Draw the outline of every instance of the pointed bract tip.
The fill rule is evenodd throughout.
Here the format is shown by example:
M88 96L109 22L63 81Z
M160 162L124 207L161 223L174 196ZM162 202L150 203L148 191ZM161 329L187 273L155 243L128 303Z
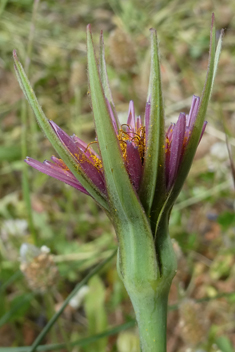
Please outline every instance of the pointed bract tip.
M87 27L87 31L91 32L91 24L88 24Z
M103 34L103 30L101 30L100 33L100 43L101 47L104 47L104 41Z
M212 13L211 20L211 28L213 28L214 27L215 17L214 13Z
M151 34L156 34L156 29L154 28L150 28L149 30Z
M15 49L13 51L13 56L14 60L17 60L18 61L17 53Z

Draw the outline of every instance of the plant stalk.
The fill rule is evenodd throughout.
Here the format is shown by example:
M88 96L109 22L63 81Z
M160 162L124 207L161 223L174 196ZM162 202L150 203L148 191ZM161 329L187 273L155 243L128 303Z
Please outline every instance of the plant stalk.
M145 232L140 233L139 228L135 223L131 222L124 224L120 223L116 229L119 239L119 251L117 261L117 267L120 276L130 297L135 312L138 325L142 352L166 352L167 307L169 290L176 271L176 260L170 237L168 233L168 215L164 214L159 220L156 232L156 237L150 236L149 235L147 226ZM145 246L141 243L141 239L145 240Z
M167 312L168 292L164 292L159 295L152 290L152 294L148 296L144 295L134 295L131 299L136 315L136 318L138 325L142 352L166 352L166 339L167 317Z

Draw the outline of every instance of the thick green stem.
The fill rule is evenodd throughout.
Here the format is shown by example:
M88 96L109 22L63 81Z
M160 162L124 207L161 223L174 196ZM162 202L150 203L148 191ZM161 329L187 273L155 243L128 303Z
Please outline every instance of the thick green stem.
M136 295L131 299L136 315L139 331L141 346L143 352L166 352L166 335L167 317L167 313L168 291L158 295L157 292L146 296L141 295Z
M126 224L122 227L120 223L118 228L116 228L119 240L119 253L117 265L120 277L121 277L132 302L138 324L141 344L142 352L166 352L166 334L167 312L167 306L168 296L172 280L176 271L176 260L170 237L168 233L168 216L166 216L159 221L155 239L149 236L147 227L145 232L141 233L138 226L133 223Z

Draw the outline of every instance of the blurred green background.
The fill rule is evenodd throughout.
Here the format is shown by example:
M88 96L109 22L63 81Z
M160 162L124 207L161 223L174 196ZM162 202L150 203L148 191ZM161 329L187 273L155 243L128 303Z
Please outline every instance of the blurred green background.
M69 134L74 133L87 142L95 140L95 134L87 83L86 60L86 24L91 23L95 43L98 47L100 29L104 32L109 79L119 117L124 121L127 115L129 99L133 99L138 113L143 116L147 92L150 60L149 43L149 27L157 28L160 44L162 77L167 124L174 122L180 111L189 112L192 94L201 95L207 67L211 14L215 12L217 30L226 29L218 72L207 117L209 123L199 148L190 174L172 213L170 229L178 259L178 271L172 286L169 305L176 304L175 310L168 313L168 352L193 351L218 351L231 352L235 343L235 293L235 268L234 264L235 238L234 190L224 131L226 129L232 153L235 146L235 16L235 2L227 0L169 1L133 0L39 1L33 15L33 0L1 0L0 5L0 245L1 252L0 279L0 346L29 346L75 286L95 264L108 257L117 244L114 232L106 216L90 198L61 183L28 167L22 160L27 155L39 160L50 159L53 149L38 127L31 111L25 102L13 71L12 50L16 49L19 57L28 71L31 83L48 118L53 120ZM99 274L92 278L83 293L70 304L44 340L45 344L71 341L98 333L133 319L133 310L126 292L116 272L115 259ZM127 352L138 352L138 333L135 327L85 346L66 347L63 351L100 352L110 351ZM51 255L44 255L41 261L34 260L23 267L19 259L20 247L24 242L51 248Z

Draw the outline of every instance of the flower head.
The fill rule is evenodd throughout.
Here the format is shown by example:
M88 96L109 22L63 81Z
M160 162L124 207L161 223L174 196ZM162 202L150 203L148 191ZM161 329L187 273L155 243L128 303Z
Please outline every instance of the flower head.
M17 77L25 94L35 113L37 120L60 157L53 157L51 162L45 160L44 164L27 157L26 162L39 170L67 183L81 191L90 195L105 210L113 224L118 238L118 249L117 266L119 274L131 298L136 314L139 326L143 351L156 350L162 338L159 334L155 340L155 323L164 317L170 285L176 271L176 262L171 240L169 236L168 227L170 212L187 176L200 139L205 129L204 120L213 84L221 46L221 36L216 50L215 37L214 16L212 16L210 51L207 77L201 98L194 96L189 114L181 113L176 124L172 124L166 133L164 122L164 111L157 37L156 31L151 28L151 57L150 80L144 119L135 116L134 102L130 102L126 125L120 125L109 87L104 56L103 38L101 33L99 66L96 59L90 26L87 27L87 52L90 93L100 154L95 153L91 145L87 145L76 136L69 136L53 122L47 120L36 98L22 67L14 52L14 58ZM166 325L165 320L161 320L161 325Z
M144 164L148 135L148 131L151 102L146 103L146 110L143 124L140 116L135 116L134 104L132 100L129 105L129 111L127 117L127 124L121 124L115 120L111 106L108 100L106 100L112 122L119 144L125 167L128 173L131 183L136 191L138 192L140 185ZM200 97L193 96L191 108L188 115L181 113L176 124L171 124L165 134L165 143L162 147L165 152L165 176L166 188L168 192L173 185L183 156L184 151L189 141L197 115L200 102ZM77 163L79 168L82 168L87 176L100 191L105 195L107 194L105 182L104 170L101 157L94 150L91 146L92 142L88 145L75 135L69 136L58 126L53 121L49 121L56 134L65 147L73 156ZM50 161L46 160L42 163L29 157L25 159L26 163L38 170L61 181L62 181L82 192L89 195L89 193L76 178L66 165L62 159L52 156ZM204 122L203 129L201 135L203 135L207 122Z
M125 216L129 212L131 217L143 210L153 225L152 230L155 226L160 213L171 209L187 175L196 150L206 126L204 119L210 96L219 54L215 54L215 30L212 18L210 57L207 78L201 100L198 96L193 96L191 108L188 114L180 113L177 123L171 125L165 132L163 102L157 36L155 30L151 29L151 64L149 88L144 119L136 115L133 101L130 102L126 123L121 125L118 119L109 86L104 55L103 36L101 32L99 66L97 63L92 39L90 26L87 27L88 68L91 97L97 135L97 140L89 144L85 143L75 135L70 136L52 121L47 120L37 100L15 52L14 57L16 71L20 84L36 115L38 122L55 148L60 157L52 156L50 161L46 160L42 163L27 156L26 162L33 167L46 174L64 182L80 191L93 197L113 218ZM100 153L96 153L92 147L92 143L98 143ZM220 50L221 39L218 46Z

